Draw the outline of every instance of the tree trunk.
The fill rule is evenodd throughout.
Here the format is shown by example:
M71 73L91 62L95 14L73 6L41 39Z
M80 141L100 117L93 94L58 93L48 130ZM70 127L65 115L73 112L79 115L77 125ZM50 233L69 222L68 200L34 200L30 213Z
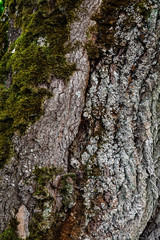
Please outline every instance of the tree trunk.
M18 239L39 240L43 239L78 240L106 240L158 240L160 236L160 187L159 176L160 136L159 132L160 120L159 41L160 26L159 5L159 0L125 0L76 0L18 1L6 0L0 23L0 40L1 44L0 63L0 128L1 132L0 143L1 168L0 207L0 239Z

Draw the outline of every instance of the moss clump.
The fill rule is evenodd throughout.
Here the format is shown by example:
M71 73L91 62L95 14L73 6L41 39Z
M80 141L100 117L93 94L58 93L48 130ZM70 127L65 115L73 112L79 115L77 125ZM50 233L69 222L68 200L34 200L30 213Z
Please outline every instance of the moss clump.
M8 44L7 34L8 28L8 20L6 19L4 20L0 19L0 61L3 55L4 55L7 50Z
M5 0L0 0L0 16L1 16L4 10L4 6Z
M43 113L42 104L46 98L50 97L51 93L46 88L42 88L41 85L44 84L48 85L52 76L63 79L66 83L76 67L75 64L70 64L67 60L65 56L69 50L69 46L66 45L67 40L69 40L70 24L73 20L75 16L75 10L79 5L81 1L76 0L72 1L57 0L51 4L46 0L33 1L29 0L24 1L20 0L6 0L6 7L8 10L10 15L14 20L16 27L21 28L22 32L19 38L7 48L8 44L7 39L7 32L8 22L0 22L1 26L0 33L0 44L1 48L0 59L1 57L0 66L0 138L0 167L3 167L12 154L12 138L15 132L22 134L25 132L28 126L38 120Z
M47 223L52 221L52 222L57 220L52 218L55 217L53 213L54 200L52 196L50 194L47 188L47 185L50 184L57 175L62 173L62 170L58 170L54 167L50 168L46 167L41 167L43 168L36 167L34 171L34 178L36 182L36 188L34 193L34 197L38 200L37 207L36 207L38 212L33 214L32 221L30 225L30 236L26 239L29 240L40 240L46 238L48 230L48 228ZM44 213L48 207L49 211L47 212L49 213L46 217Z
M34 214L32 218L32 222L30 226L30 236L26 239L31 240L41 240L46 239L50 240L56 239L60 231L61 221L65 219L67 214L67 210L71 207L70 204L72 202L73 194L73 181L75 181L75 173L69 173L63 174L63 171L59 169L45 167L41 168L36 167L34 172L35 180L37 184L36 189L34 195L38 201L37 208L37 213ZM55 190L56 195L61 196L62 200L61 201L61 206L60 210L56 209L56 201L48 190L51 188L53 192ZM54 180L59 175L59 183L56 189L52 184Z
M17 237L17 235L13 229L9 228L7 229L1 234L0 235L0 240L19 240L21 239Z
M62 174L63 173L62 169L57 169L54 167L51 168L43 167L42 168L36 167L34 171L35 179L35 180L37 184L36 190L34 194L36 196L41 196L46 197L48 195L46 187L47 183L48 183L55 178L58 174Z
M5 231L1 234L0 235L0 240L21 240L18 236L16 231L17 227L17 223L16 219L12 219L10 222L9 226L7 227Z

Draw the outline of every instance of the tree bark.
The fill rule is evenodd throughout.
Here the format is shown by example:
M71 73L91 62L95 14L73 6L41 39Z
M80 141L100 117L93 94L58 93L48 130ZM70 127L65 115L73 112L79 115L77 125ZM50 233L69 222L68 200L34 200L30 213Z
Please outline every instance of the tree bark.
M1 170L0 205L0 228L2 233L0 239L6 239L7 233L12 228L11 221L17 218L17 228L16 232L21 239L31 239L90 240L94 239L133 240L158 240L160 236L160 211L159 202L160 192L159 173L160 137L159 133L160 119L159 40L160 27L159 6L159 0L145 1L128 1L124 3L120 1L94 0L83 0L80 5L71 10L75 15L69 24L69 35L64 47L69 46L69 50L65 53L66 61L77 67L70 75L67 84L62 77L57 77L51 69L48 70L48 79L38 84L38 89L45 89L53 94L48 98L43 98L42 106L43 114L33 122L29 123L23 133L17 128L11 137L12 143L12 150ZM8 44L3 56L8 53L15 54L18 48L19 40L23 35L31 22L20 24L16 23L18 14L22 14L22 20L26 17L24 9L19 7L21 3L15 2L15 11L11 11L12 1L7 1L5 10L1 18L1 22L8 18ZM44 1L48 6L47 14L53 14L57 6L63 16L67 16L64 1ZM8 89L15 83L13 69L6 73L4 86ZM42 3L35 1L32 14L37 12ZM18 44L12 49L13 43ZM53 70L57 67L53 63Z

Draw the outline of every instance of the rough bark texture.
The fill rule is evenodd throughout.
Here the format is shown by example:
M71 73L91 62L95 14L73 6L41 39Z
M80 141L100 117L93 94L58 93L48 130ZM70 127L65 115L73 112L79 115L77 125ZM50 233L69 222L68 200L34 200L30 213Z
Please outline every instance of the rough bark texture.
M150 1L150 6L145 5L145 1L140 1L144 8L149 8L149 16L144 16L144 12L136 10L133 3L117 8L118 18L113 22L114 34L113 42L108 47L100 41L96 17L92 18L96 14L100 14L102 5L106 1L98 0L84 0L76 13L76 18L71 24L69 42L73 48L66 56L71 63L76 63L76 69L66 85L62 79L52 78L48 88L54 95L44 102L44 113L38 121L29 127L22 137L16 133L12 140L15 153L1 170L0 205L0 230L4 231L12 218L18 218L18 235L23 239L45 239L101 240L105 239L122 240L158 240L160 236L160 210L159 201L160 193L159 172L160 140L159 130L160 116L160 100L159 55L158 48L160 28L159 13L159 1ZM88 42L87 33L92 25L96 33L91 33L92 48L98 48L99 53L97 57L89 59L85 44ZM20 29L14 29L13 20L9 20L10 26L8 34L10 43L14 41L21 33ZM33 224L37 224L37 233ZM41 218L36 219L38 213ZM110 33L106 31L106 35Z

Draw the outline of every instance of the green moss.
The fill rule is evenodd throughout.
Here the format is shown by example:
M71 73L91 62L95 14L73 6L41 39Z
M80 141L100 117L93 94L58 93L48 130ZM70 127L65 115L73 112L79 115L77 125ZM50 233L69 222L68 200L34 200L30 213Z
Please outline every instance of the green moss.
M16 232L17 227L17 223L16 219L12 219L10 222L9 226L7 227L5 231L1 234L0 235L0 240L21 240L18 236Z
M8 21L6 19L4 20L1 19L0 22L0 61L3 55L4 55L7 50L8 44L7 34L8 28Z
M88 54L89 59L92 59L99 58L99 50L98 45L94 43L90 40L88 41L87 42L85 46L86 49Z
M46 187L47 183L54 179L58 174L62 174L63 173L62 169L58 169L58 171L56 168L52 167L53 168L41 167L43 168L36 167L34 171L35 179L35 180L37 184L36 190L34 195L39 196L39 195L47 197L46 196L48 195Z
M61 221L65 219L67 213L66 212L70 205L72 199L73 187L73 183L76 179L74 173L69 173L63 174L63 171L60 169L43 167L43 168L36 167L34 172L36 184L37 184L34 195L38 202L36 207L38 212L33 215L31 224L30 225L30 236L26 239L31 240L35 240L52 239L52 240L56 239L57 232L59 231L61 225ZM61 209L55 211L54 206L55 208L55 199L53 198L48 190L48 186L52 186L55 191L52 183L57 176L60 176L60 181L56 190L57 194L62 197L62 204Z
M0 134L0 167L3 167L12 154L12 138L15 132L22 134L25 132L29 125L38 120L43 113L42 105L45 99L52 96L50 92L39 86L43 84L49 85L52 76L62 79L66 82L76 68L75 64L70 64L67 60L65 56L69 49L66 43L69 38L70 24L73 20L75 16L74 10L81 4L81 1L76 0L72 1L56 0L51 6L47 0L32 1L28 0L24 1L20 0L6 0L6 7L9 11L9 14L14 20L16 27L21 28L22 32L18 39L8 47L7 34L8 24L7 19L5 22L1 21L0 38L1 53L0 54Z
M62 173L62 170L58 170L54 167L50 168L46 167L41 167L43 168L36 167L34 171L34 178L36 182L36 188L34 193L34 197L38 200L36 209L39 211L32 216L32 221L30 225L30 236L26 239L31 240L40 240L45 238L48 230L48 227L46 227L48 221L53 222L54 222L52 209L54 204L54 200L53 198L48 191L47 187L48 183L49 185L57 175ZM46 217L44 217L44 211L45 211L47 207L51 209L51 213Z
M1 16L4 10L4 8L5 0L0 0L0 16Z

